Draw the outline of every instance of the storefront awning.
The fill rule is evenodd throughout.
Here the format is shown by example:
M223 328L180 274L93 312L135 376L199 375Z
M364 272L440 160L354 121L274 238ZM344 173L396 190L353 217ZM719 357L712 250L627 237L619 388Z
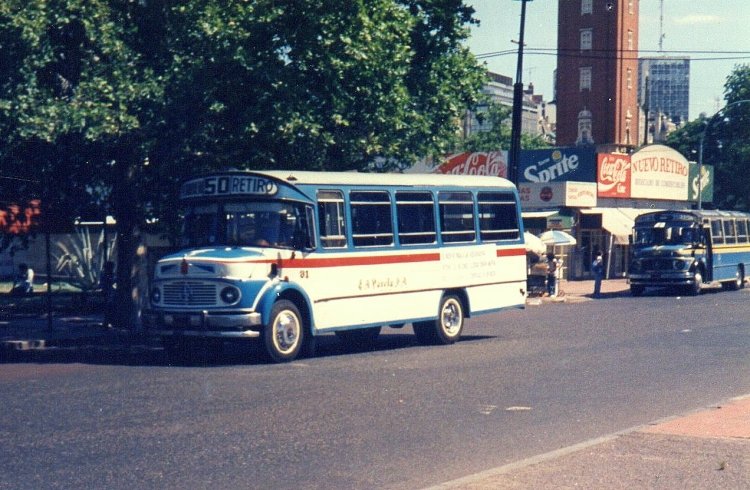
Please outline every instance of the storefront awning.
M522 211L522 218L547 218L554 215L558 213L557 209L552 211Z
M609 232L614 238L614 244L627 245L629 242L629 236L631 235L635 216L641 213L633 214L629 211L641 211L629 209L627 213L618 208L591 208L589 209L581 209L579 213L590 215L601 215L602 228ZM648 209L641 212L647 212L652 210Z

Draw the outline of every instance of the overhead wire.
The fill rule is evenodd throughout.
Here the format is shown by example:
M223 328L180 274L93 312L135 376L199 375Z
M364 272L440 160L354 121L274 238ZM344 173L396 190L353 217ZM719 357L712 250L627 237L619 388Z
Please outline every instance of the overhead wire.
M644 58L648 59L666 57L688 57L692 61L718 61L750 59L750 51L727 51L705 50L662 51L652 50L599 50L593 49L589 50L571 49L564 50L547 48L524 47L524 53L536 55L583 59L610 59L613 53L616 53L616 59L625 60L636 60ZM474 58L481 59L486 59L516 54L518 50L512 49L478 54ZM703 55L709 54L714 56L705 56L695 57L690 55ZM652 56L643 56L646 54L652 54Z

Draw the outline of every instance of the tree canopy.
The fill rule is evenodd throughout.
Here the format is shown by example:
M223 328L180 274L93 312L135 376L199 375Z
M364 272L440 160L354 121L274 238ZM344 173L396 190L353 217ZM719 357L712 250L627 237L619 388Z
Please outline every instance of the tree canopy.
M474 12L460 0L261 0L228 2L217 0L6 0L0 3L0 160L3 176L25 179L17 190L42 195L43 216L49 222L87 212L111 212L118 221L118 285L129 292L130 264L135 251L137 229L149 213L168 221L175 213L176 181L189 174L216 168L297 168L331 170L369 170L378 158L380 171L406 165L419 157L448 151L463 111L474 104L486 74L463 44Z
M678 150L690 160L697 161L699 157L701 139L703 139L703 163L715 167L714 194L714 206L718 208L750 211L750 125L750 65L738 65L728 77L724 87L725 106L712 116L703 115L671 134L666 143Z

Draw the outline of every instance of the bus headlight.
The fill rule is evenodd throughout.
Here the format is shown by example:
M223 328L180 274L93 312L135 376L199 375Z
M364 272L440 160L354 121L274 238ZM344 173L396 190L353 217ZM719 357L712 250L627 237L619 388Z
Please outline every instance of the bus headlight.
M684 270L687 269L687 262L683 260L675 260L673 263L673 268L678 271Z
M220 293L220 297L222 301L228 304L233 304L240 300L240 290L233 286L228 286L223 288Z
M160 303L161 299L161 291L158 287L154 287L151 291L150 298L152 303L156 304Z

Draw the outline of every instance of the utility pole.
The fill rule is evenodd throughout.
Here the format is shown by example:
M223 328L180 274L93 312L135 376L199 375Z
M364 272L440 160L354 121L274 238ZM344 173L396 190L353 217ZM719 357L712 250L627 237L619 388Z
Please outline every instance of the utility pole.
M508 178L514 185L518 185L518 178L520 162L520 142L521 136L523 101L523 91L524 87L522 79L524 38L525 25L526 5L530 0L520 0L522 5L521 10L520 30L518 46L518 53L516 77L516 81L514 85L514 92L512 116L511 139L511 144L508 171Z

